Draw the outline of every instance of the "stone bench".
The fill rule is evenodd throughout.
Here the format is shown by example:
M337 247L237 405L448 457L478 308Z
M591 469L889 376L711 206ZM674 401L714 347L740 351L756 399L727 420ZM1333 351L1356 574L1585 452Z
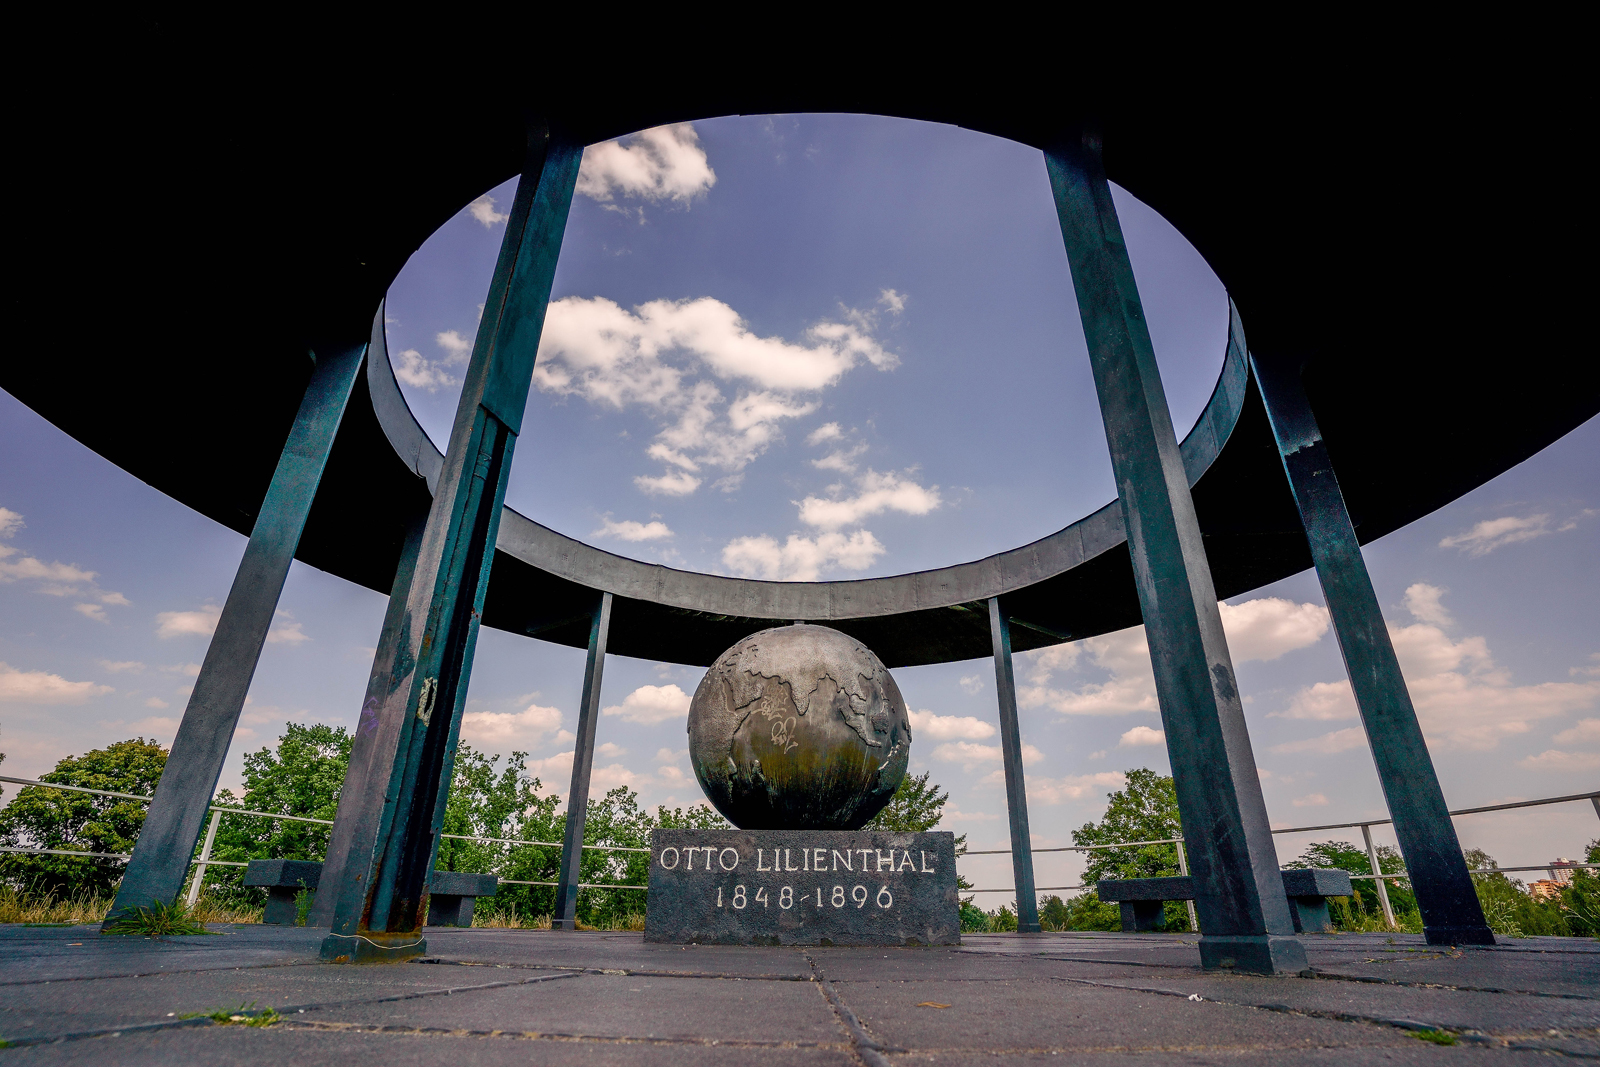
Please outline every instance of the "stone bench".
M495 896L498 880L496 875L441 871L435 870L432 874L429 885L430 895L427 926L471 927L475 898Z
M248 887L266 887L269 893L262 920L263 924L296 925L299 917L295 899L302 890L314 892L318 885L323 864L318 861L269 859L249 861L242 884Z
M1096 886L1100 901L1118 903L1121 915L1121 927L1124 932L1158 931L1165 928L1163 903L1167 901L1190 900L1194 899L1193 880L1188 875L1141 879L1103 880ZM1333 932L1326 901L1328 897L1352 896L1353 892L1349 873L1336 869L1282 870L1284 886L1296 932Z
M303 890L313 892L317 889L323 865L320 861L272 859L249 861L243 884L248 887L263 887L268 889L268 899L262 920L263 924L296 925L299 918L296 897ZM427 925L471 927L475 898L494 896L498 882L498 876L434 870L429 884L430 896Z

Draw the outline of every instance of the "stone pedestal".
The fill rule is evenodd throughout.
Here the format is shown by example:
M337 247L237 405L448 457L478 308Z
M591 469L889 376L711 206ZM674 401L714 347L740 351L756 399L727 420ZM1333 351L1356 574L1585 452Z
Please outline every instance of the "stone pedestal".
M953 834L946 832L912 833L860 831L658 830L653 831L645 941L665 943L776 945L951 945L961 943Z

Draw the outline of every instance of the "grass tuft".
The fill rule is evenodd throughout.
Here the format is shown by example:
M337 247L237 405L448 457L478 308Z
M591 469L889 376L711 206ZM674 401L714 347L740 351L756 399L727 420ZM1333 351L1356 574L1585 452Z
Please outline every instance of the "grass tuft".
M211 934L206 928L192 917L187 907L182 902L169 905L154 900L150 907L137 907L125 912L114 922L107 926L103 933L110 935L177 936Z
M233 1008L221 1008L205 1011L181 1013L177 1017L181 1019L209 1018L219 1025L240 1025L254 1027L267 1027L281 1021L281 1015L274 1009L270 1007L256 1011L255 1001Z
M1449 1046L1457 1044L1457 1035L1451 1031L1436 1029L1430 1030L1420 1030L1408 1031L1410 1035L1420 1040L1444 1046Z

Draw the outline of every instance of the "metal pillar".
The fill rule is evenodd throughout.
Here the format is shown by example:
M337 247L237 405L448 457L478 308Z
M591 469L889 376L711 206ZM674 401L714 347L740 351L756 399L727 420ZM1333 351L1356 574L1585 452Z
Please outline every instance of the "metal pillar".
M1208 564L1130 262L1104 170L1099 136L1086 132L1046 149L1045 154L1100 402L1148 641L1195 889L1203 966L1264 973L1304 970L1307 964L1303 946L1296 940Z
M426 513L415 515L407 528L360 713L352 741L352 750L319 884L307 924L312 927L331 927L342 889L359 892L366 886L365 878L346 884L343 874L349 855L370 855L383 809L384 793L389 783L388 766L380 766L379 716L394 681L394 669L405 633L403 624L426 521ZM359 898L349 906L360 907Z
M605 591L601 596L592 621L575 745L571 784L567 800L566 823L555 904L552 914L552 929L575 930L577 893L581 876L581 859L606 649L614 595Z
M206 654L114 904L104 921L107 928L134 908L175 904L183 885L285 581L367 347L366 340L357 343L327 344L311 354L316 363Z
M322 943L321 958L338 962L390 961L423 954L429 880L444 817L463 707L495 546L514 443L521 424L556 265L583 149L541 127L530 131L528 151L467 372L443 468L425 526L386 691L377 709L370 773L384 780L383 802L370 843L352 840L337 887L331 933Z
M1303 388L1301 361L1263 358L1252 353L1251 362L1297 506L1396 833L1430 944L1495 944L1494 934L1488 927L1382 614L1331 460Z
M1011 846L1019 933L1040 933L1030 832L1027 808L1008 616L1002 612L999 597L988 600L996 679L1002 753L1007 793Z

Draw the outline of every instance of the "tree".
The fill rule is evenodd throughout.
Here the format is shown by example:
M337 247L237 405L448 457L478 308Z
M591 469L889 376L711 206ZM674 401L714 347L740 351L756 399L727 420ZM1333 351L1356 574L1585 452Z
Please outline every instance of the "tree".
M1298 859L1285 862L1283 866L1289 869L1340 869L1355 875L1371 875L1371 864L1365 849L1346 841L1326 841L1310 844ZM1382 917L1382 911L1374 879L1367 877L1351 880L1356 894L1349 907L1356 914L1346 917L1341 916L1339 907L1330 905L1330 914L1337 926L1362 925L1365 917ZM1417 913L1418 909L1410 882L1403 878L1387 879L1387 892L1397 919ZM1376 847L1379 869L1383 874L1398 874L1405 870L1404 858L1393 846L1381 845Z
M1108 808L1099 823L1089 822L1073 832L1074 843L1081 846L1111 845L1120 842L1171 840L1183 836L1173 780L1144 767L1125 771L1126 785L1122 790L1108 794ZM1176 843L1097 849L1090 852L1083 878L1085 885L1095 885L1101 880L1176 876L1180 873ZM1120 929L1120 913L1116 906L1100 902L1094 893L1085 893L1062 905L1068 910L1067 929ZM1167 930L1188 930L1188 912L1183 902L1168 901L1163 909Z
M329 820L335 817L353 737L342 727L288 723L276 749L264 747L243 757L244 794L238 798L225 788L214 801L220 806L244 808L248 810ZM254 859L324 859L332 829L331 825L218 813L212 817L220 819L211 857L241 863ZM241 867L208 867L205 882L212 894L231 901L261 903L266 891L243 889Z
M950 794L931 781L931 770L918 776L906 776L897 788L889 803L862 828L868 831L923 832L931 830L941 821L943 808ZM966 853L966 834L954 837L955 853L958 857ZM958 892L973 889L972 883L958 874L957 879Z
M27 786L0 813L0 845L19 847L130 854L149 807L146 802ZM141 737L62 759L41 781L146 796L153 795L167 757L167 750ZM88 895L110 896L126 867L124 860L5 853L0 860L0 878L20 891L61 896Z

